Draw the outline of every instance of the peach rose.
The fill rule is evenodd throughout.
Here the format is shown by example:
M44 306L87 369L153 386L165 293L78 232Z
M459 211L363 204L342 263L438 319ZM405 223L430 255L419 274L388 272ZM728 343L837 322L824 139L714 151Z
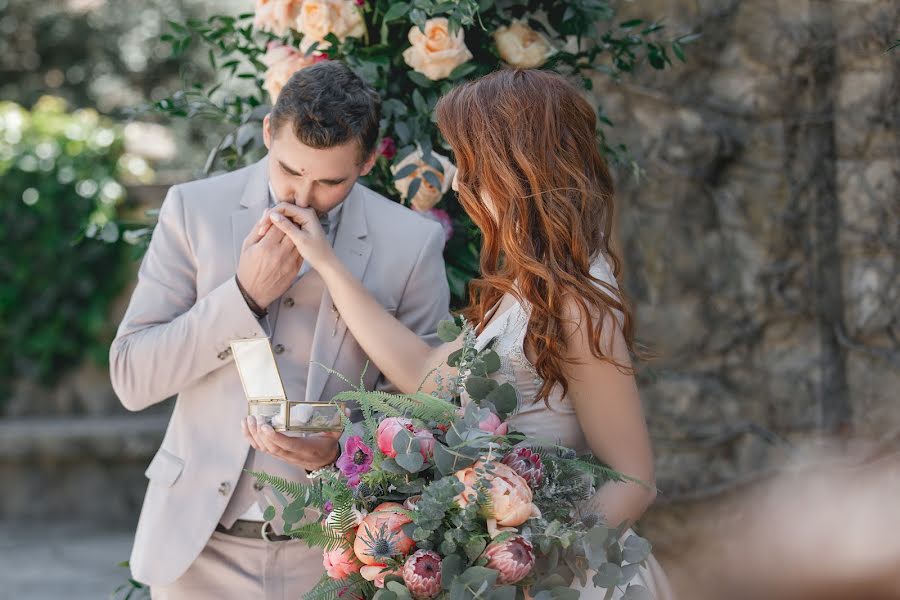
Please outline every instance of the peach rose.
M491 462L493 473L485 473L482 477L487 481L491 481L491 487L486 491L491 496L493 513L492 517L498 526L513 527L521 525L530 518L540 516L540 511L532 501L533 497L532 492L526 481L507 465L499 462ZM455 473L455 475L466 487L456 498L457 503L464 508L468 503L467 496L475 493L475 486L480 476L474 470L484 467L485 463L480 460L472 465Z
M306 56L295 48L274 42L272 42L267 46L267 50L261 60L268 67L264 77L264 86L274 105L283 87L294 73L323 59L323 55Z
M260 30L270 32L278 36L284 36L294 25L299 13L303 0L256 0L256 6L253 26Z
M502 60L511 66L519 68L537 68L543 65L555 52L549 41L544 35L533 29L523 21L515 20L509 25L500 27L494 32L493 37L499 54Z
M338 548L323 553L323 564L329 577L338 580L347 578L352 574L360 571L362 565L351 548Z
M403 52L403 57L405 61L411 68L432 80L446 79L456 67L470 60L473 56L465 45L463 29L460 29L455 36L450 36L448 19L444 17L439 17L426 20L424 33L415 25L409 31L408 38L412 46Z
M308 50L314 42L319 42L319 48L327 48L330 44L325 41L325 37L332 33L342 42L348 37L361 37L365 35L366 29L362 16L354 0L304 0L296 24L296 30L304 35L300 47L303 51Z
M425 212L434 207L449 190L456 172L456 168L448 158L435 152L430 153L442 164L445 173L441 173L423 160L423 153L419 148L391 167L392 173L396 174L406 166L412 164L416 165L416 169L405 177L394 182L395 186L403 199L408 199L415 210L421 212ZM408 198L410 184L417 176L421 182L418 190L412 199ZM426 171L432 172L441 184L440 188L435 187L423 176Z

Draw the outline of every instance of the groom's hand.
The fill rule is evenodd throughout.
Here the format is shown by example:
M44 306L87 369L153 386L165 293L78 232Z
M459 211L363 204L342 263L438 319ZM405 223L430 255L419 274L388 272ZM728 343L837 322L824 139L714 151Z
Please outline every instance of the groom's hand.
M237 278L240 284L254 302L264 308L287 291L297 274L303 260L291 239L284 235L282 231L274 227L262 227L269 221L266 213L260 222L256 224L243 243L237 273Z
M339 439L342 432L326 432L311 434L304 437L291 437L278 433L268 424L258 425L254 417L248 416L242 422L242 430L245 437L253 448L310 471L321 468L336 461L340 452Z

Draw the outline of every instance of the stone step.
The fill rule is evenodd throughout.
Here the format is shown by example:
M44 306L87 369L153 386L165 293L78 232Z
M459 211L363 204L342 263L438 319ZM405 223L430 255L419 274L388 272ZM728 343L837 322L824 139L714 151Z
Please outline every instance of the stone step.
M0 420L0 509L0 520L22 521L40 519L75 519L113 523L133 523L139 511L147 483L143 473L162 440L168 419L167 415L128 414L122 416L92 417L21 418Z

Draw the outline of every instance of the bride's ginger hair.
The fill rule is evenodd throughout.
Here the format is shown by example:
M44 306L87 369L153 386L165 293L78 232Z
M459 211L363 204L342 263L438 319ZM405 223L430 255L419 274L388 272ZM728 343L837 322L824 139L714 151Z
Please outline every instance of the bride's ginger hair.
M563 368L569 359L564 331L567 299L575 300L581 313L581 324L589 329L592 355L615 365L623 372L634 373L634 369L615 360L601 349L601 324L617 322L613 308L623 313L622 332L629 352L636 355L632 314L623 295L614 287L590 275L591 261L601 252L605 254L618 281L622 263L609 245L614 217L614 187L609 169L601 156L596 137L596 114L577 88L557 74L539 70L504 69L455 88L441 98L435 109L437 126L453 150L458 168L457 183L461 204L482 233L481 277L470 282L470 304L462 313L470 322L479 323L506 292L532 307L524 345L538 357L534 365L544 381L536 397L549 404L549 394L557 383L566 394L569 386ZM490 208L480 197L489 198Z

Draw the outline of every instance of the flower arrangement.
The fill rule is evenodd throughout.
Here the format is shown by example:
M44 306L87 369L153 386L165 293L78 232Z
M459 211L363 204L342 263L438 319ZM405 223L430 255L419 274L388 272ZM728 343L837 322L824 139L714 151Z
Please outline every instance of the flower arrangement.
M383 101L378 164L362 183L385 196L402 202L445 225L447 276L457 304L464 299L466 282L478 272L478 231L449 192L454 170L447 148L431 118L437 98L462 82L506 66L551 69L574 77L590 91L597 77L619 78L646 63L658 70L671 65L674 56L684 61L684 45L696 36L663 39L664 25L640 19L617 20L614 5L608 0L546 0L527 2L496 0L255 0L255 11L239 15L212 15L206 20L170 23L172 29L160 38L171 44L173 58L180 58L186 49L199 43L206 44L214 80L206 85L198 82L148 107L172 116L184 118L206 117L230 124L232 129L210 153L205 168L206 172L240 167L259 159L265 151L260 131L262 119L292 73L320 60L341 60L377 90ZM625 160L624 146L607 143L606 131L612 124L598 104L598 142L610 160Z
M512 430L507 419L516 408L516 389L489 376L500 368L500 359L492 349L477 351L471 326L444 322L439 331L445 341L463 335L463 348L447 359L449 364L460 367L460 374L435 394L392 394L365 391L361 386L340 394L334 400L357 402L364 417L360 424L345 419L345 443L335 469L313 471L311 484L303 485L260 473L252 473L262 483L271 485L279 499L287 533L322 547L325 576L304 598L314 600L352 597L384 600L446 598L513 598L525 593L537 598L578 596L570 587L574 577L608 589L628 587L634 598L647 591L629 582L650 552L650 544L635 534L620 542L626 526L609 527L593 515L583 515L579 507L604 481L631 479L587 457L578 457L569 449L538 442ZM297 524L308 506L319 510L319 519ZM277 509L270 505L265 518L274 519Z

